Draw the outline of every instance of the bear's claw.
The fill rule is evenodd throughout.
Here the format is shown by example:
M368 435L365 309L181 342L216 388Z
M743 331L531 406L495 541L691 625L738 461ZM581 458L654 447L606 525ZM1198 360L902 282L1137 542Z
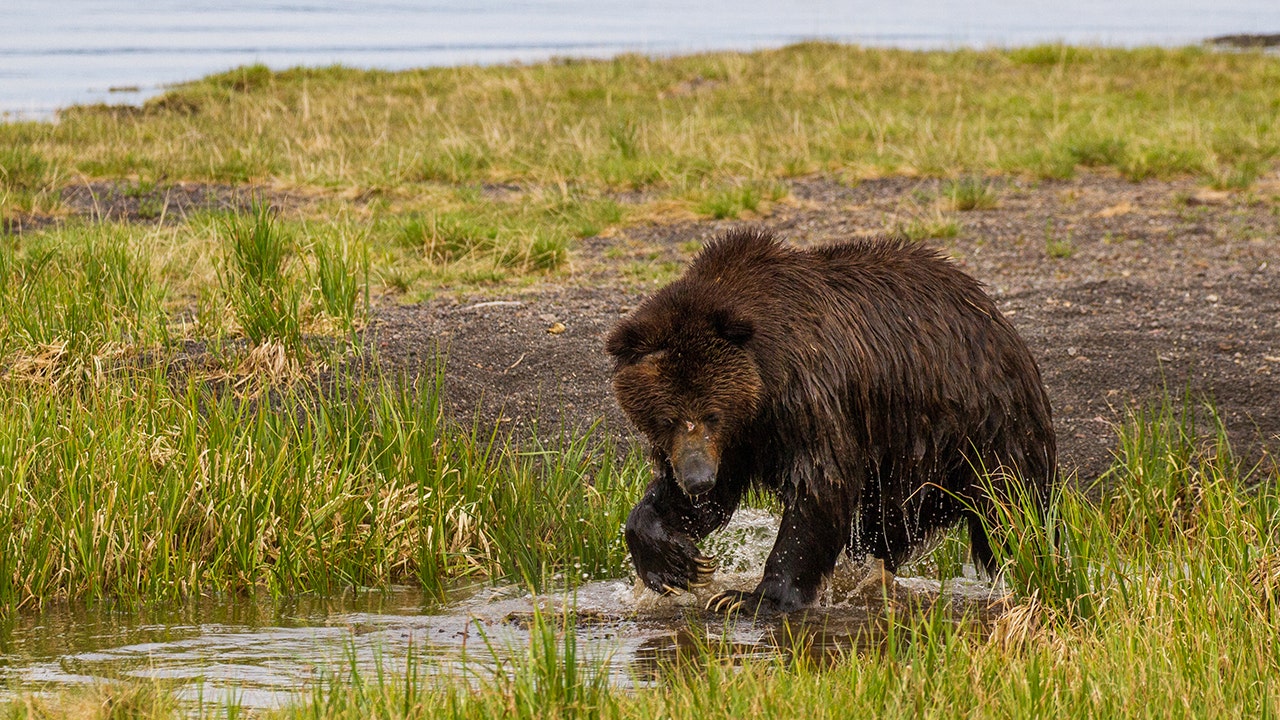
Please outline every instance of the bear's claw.
M708 602L707 609L726 614L731 614L742 607L743 601L732 596L719 595L714 597Z
M737 590L726 590L711 597L705 606L706 610L729 615L745 610L754 615L770 613L775 610L772 602L763 596L753 592Z
M668 555L662 556L671 559L665 566L654 563L637 563L637 571L646 586L662 595L677 596L687 591L707 586L717 567L714 559L701 555L690 543L688 547L691 552L682 553L679 545L668 546L667 550L675 550Z

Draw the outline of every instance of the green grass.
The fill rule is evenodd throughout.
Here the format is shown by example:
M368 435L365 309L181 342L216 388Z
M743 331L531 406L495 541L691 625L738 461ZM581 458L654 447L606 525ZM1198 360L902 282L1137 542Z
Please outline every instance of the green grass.
M305 360L330 343L325 338L333 335L352 340L369 309L373 266L369 223L341 216L326 221L284 220L264 205L245 213L205 213L171 226L71 222L0 244L0 361L21 376L37 376L52 380L103 374L146 356L158 361L186 340L208 341L215 350L245 340L245 349L270 344L285 348L292 359ZM234 353L222 358L233 366L238 360Z
M890 228L890 233L915 241L953 238L960 234L961 228L959 221L936 205L921 208L917 207L909 209L906 217L895 220Z
M466 261L488 261L504 271L527 272L547 272L559 269L567 262L568 240L592 236L620 221L623 216L622 208L610 198L587 196L579 193L551 191L531 193L512 200L485 203L479 193L459 189L455 196L457 203L454 207L409 213L398 219L393 236L396 244L415 253L431 267Z
M367 245L358 238L343 235L339 229L334 238L321 237L313 243L314 267L312 274L312 289L318 294L320 309L347 333L353 332L359 320L359 311L361 306L367 311L370 302L368 293L370 265Z
M29 158L43 158L53 177L87 169L94 175L144 175L230 181L271 178L298 185L389 190L417 183L523 182L617 187L702 186L705 180L765 179L802 164L819 169L865 172L972 172L995 168L1040 174L1047 157L1132 169L1138 174L1176 172L1208 174L1213 165L1272 160L1278 147L1272 87L1280 77L1280 61L1260 53L1215 53L1199 48L1133 50L1049 47L1007 51L914 52L807 43L778 50L656 59L628 55L614 60L480 68L468 67L395 72L361 71L337 67L273 72L262 67L238 69L172 90L137 113L93 106L67 111L58 125L19 124L4 129L0 137L27 140ZM705 93L669 92L693 76L715 82ZM39 184L41 173L24 171L28 184ZM1027 54L1040 53L1043 61L1027 62ZM249 74L255 82L228 81Z
M294 353L302 352L301 292L298 284L291 281L287 274L287 265L294 253L291 241L280 229L269 206L258 202L248 216L234 215L227 218L219 234L225 249L220 275L221 290L228 299L241 330L255 347L268 342L278 342Z
M743 213L757 213L763 211L767 204L779 201L788 195L786 187L778 183L763 184L759 183L749 183L741 186L718 189L710 192L694 205L695 212L716 219L731 219L740 217Z
M139 349L161 345L168 341L168 319L164 308L165 290L152 276L148 262L125 229L107 226L91 232L74 229L56 240L38 235L20 250L10 245L0 245L0 358L8 361L10 370L20 375L38 376L49 380L98 374L112 363L103 364L103 359L133 356Z
M1070 258L1075 252L1076 248L1069 230L1063 237L1056 233L1051 219L1045 223L1045 252L1051 259L1060 260Z
M354 381L321 392L296 386L246 398L195 381L175 384L159 373L143 373L65 391L43 383L7 382L0 386L0 526L12 529L0 539L0 608L28 607L57 600L144 600L263 589L278 595L412 582L439 596L462 577L506 577L539 584L555 570L573 564L584 578L621 575L627 562L620 534L621 523L642 485L638 461L617 462L614 450L583 437L544 447L449 423L442 417L435 384L365 383Z
M997 206L998 196L996 190L990 183L983 179L970 176L966 176L959 179L947 182L943 187L942 194L952 205L952 209L962 212L991 209Z

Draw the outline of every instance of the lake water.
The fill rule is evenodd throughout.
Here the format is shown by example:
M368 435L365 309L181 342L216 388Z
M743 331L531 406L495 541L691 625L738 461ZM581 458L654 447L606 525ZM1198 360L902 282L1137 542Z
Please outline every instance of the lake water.
M1082 0L896 0L892 2L711 0L466 0L416 2L379 0L358 3L314 0L201 2L165 0L143 3L108 0L3 0L0 4L0 110L7 117L49 118L57 108L81 102L139 103L171 84L258 61L274 68L339 63L356 67L399 69L413 67L540 60L555 56L606 57L625 52L668 54L720 49L753 49L817 38L870 45L912 48L1009 46L1053 42L1124 45L1196 43L1222 33L1280 33L1280 2L1273 0Z

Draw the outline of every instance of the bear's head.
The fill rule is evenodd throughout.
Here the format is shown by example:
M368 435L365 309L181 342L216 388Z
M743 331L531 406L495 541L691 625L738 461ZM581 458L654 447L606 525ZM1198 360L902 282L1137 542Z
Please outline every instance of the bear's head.
M750 344L755 332L753 324L726 307L707 308L701 299L682 300L678 292L655 295L613 330L605 346L616 362L613 385L620 407L649 441L661 461L666 461L682 489L693 498L715 486L723 452L735 442L758 412L763 384Z

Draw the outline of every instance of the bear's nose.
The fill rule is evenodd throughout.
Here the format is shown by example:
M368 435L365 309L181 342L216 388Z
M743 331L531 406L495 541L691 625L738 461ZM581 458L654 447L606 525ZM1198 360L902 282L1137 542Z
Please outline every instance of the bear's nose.
M681 458L675 468L678 482L687 494L692 497L705 493L714 486L716 478L716 467L704 453L691 453Z

